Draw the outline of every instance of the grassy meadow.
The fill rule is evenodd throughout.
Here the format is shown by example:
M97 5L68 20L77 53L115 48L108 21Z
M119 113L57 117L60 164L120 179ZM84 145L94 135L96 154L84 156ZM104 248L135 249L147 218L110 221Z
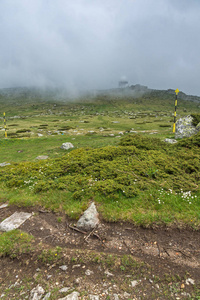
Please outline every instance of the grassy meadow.
M182 140L173 145L164 142L165 138L175 138L172 132L174 109L174 95L161 92L153 92L140 97L106 95L90 96L73 100L59 101L29 97L0 97L2 115L0 129L0 163L6 162L11 164L1 168L0 179L0 201L21 206L41 206L49 210L66 212L72 218L78 218L91 201L95 201L102 218L108 221L127 221L146 227L158 225L164 225L191 226L199 229L200 221L200 195L199 191L200 171L200 135L198 134L191 138ZM200 113L200 102L178 100L177 118L194 113ZM71 142L75 148L66 151L60 148L63 142ZM7 140L4 136L3 112L6 112ZM47 155L49 159L43 160L35 159L41 155Z

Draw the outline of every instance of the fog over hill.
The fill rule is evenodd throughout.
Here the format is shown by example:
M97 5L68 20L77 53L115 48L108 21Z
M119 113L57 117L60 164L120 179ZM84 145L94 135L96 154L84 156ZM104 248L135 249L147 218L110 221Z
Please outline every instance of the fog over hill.
M57 87L67 86L72 94L76 95L77 90L92 90L115 88L118 80L124 77L130 82L142 83L155 89L165 90L169 87L178 88L188 94L200 95L199 77L200 71L200 41L198 37L200 30L200 0L158 0L78 0L74 1L58 0L0 0L0 32L1 40L0 63L0 88L22 87L37 86L42 88L46 86Z
M32 87L20 87L6 88L0 89L0 99L20 99L18 98L25 99L36 99L40 98L44 100L70 100L88 97L94 97L99 95L103 95L121 97L125 96L134 98L141 97L149 95L151 97L167 98L167 96L175 95L175 91L173 89L161 90L148 88L147 86L137 84L135 85L131 85L127 87L123 88L116 88L100 90L69 90L65 88L52 88L48 87L44 88ZM177 94L179 99L197 102L200 102L200 97L193 95L188 95L181 91Z

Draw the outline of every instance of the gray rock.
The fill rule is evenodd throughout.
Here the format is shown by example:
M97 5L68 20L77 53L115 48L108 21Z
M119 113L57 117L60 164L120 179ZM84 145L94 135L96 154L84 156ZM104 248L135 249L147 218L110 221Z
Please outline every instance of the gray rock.
M0 223L0 231L9 231L13 230L17 228L21 225L28 219L33 215L30 213L20 212L16 212L9 217L4 220Z
M69 148L74 148L74 145L72 143L68 142L65 143L64 142L60 148L66 150L71 149Z
M36 287L31 290L29 300L40 300L43 296L43 295L45 292L43 288L39 285L36 286L38 287Z
M85 271L85 273L88 277L89 276L93 274L94 274L94 272L88 269Z
M59 290L60 293L64 293L68 292L71 288L69 287L65 287Z
M89 299L92 300L99 300L99 296L97 295L89 295Z
M63 265L59 267L61 270L65 271L69 268L65 265Z
M5 208L9 205L5 203L1 205L0 208L0 209Z
M80 294L78 292L74 292L70 294L63 298L59 298L58 300L78 300L78 298Z
M124 297L126 298L128 298L132 295L126 292L124 292Z
M10 165L10 163L2 162L4 163L0 163L0 167L4 167L5 166Z
M131 280L131 286L134 287L137 285L138 285L139 282L137 280L133 280L132 282Z
M114 300L119 300L119 298L118 294L113 294Z
M173 139L166 138L164 141L168 143L173 144L177 143L177 140Z
M183 118L181 118L176 122L175 135L175 139L180 138L189 137L197 133L199 130L198 125L196 128L192 123L193 119L192 116L189 115Z
M115 276L107 270L104 272L107 276Z
M186 283L187 285L191 284L194 285L195 283L195 281L193 279L189 278L187 280L186 278Z
M96 209L96 207L94 203L93 202L90 206L84 213L78 221L77 224L77 228L87 231L89 231L93 229L99 224L98 213Z
M50 299L51 293L52 292L48 292L44 297L42 300L46 300Z
M36 159L41 160L49 159L47 158L49 157L45 155L41 155L41 156L36 157Z

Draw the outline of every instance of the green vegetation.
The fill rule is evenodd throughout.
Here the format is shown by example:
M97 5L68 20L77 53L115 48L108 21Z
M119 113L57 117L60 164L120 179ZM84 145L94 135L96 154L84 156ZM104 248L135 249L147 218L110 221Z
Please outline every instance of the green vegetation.
M24 232L22 232L18 230L13 230L8 232L2 233L0 233L0 257L8 256L12 258L18 257L23 254L28 253L30 253L30 249L31 251L33 237L30 235Z
M152 226L156 224L171 224L175 223L188 224L196 228L200 226L200 203L199 199L200 161L199 147L200 143L200 134L180 141L172 146L162 141L166 138L173 138L172 130L174 97L170 94L152 92L139 98L118 96L101 95L71 102L44 101L44 99L25 99L15 99L15 106L12 105L12 98L2 102L3 111L6 111L8 134L9 139L0 139L0 152L1 162L11 162L8 166L2 167L0 175L0 199L19 206L42 206L55 211L65 211L70 217L78 218L90 201L95 201L103 218L110 221L129 221L142 226ZM181 100L178 107L178 117L186 115L190 112L198 120L199 103ZM74 148L67 151L59 148L65 142L70 142L74 144ZM48 155L49 159L41 161L36 160L37 155ZM4 133L2 125L2 138Z

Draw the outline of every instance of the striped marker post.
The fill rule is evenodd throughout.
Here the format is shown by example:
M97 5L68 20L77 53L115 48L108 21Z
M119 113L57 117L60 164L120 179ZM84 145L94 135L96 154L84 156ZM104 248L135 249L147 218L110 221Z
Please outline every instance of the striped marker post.
M173 129L173 133L175 133L175 127L176 119L176 115L177 101L177 96L179 92L179 91L177 88L175 91L176 94L175 105L174 119Z
M6 131L7 127L6 129L6 124L5 111L4 114L4 124L5 134L5 138L7 138L7 129Z

